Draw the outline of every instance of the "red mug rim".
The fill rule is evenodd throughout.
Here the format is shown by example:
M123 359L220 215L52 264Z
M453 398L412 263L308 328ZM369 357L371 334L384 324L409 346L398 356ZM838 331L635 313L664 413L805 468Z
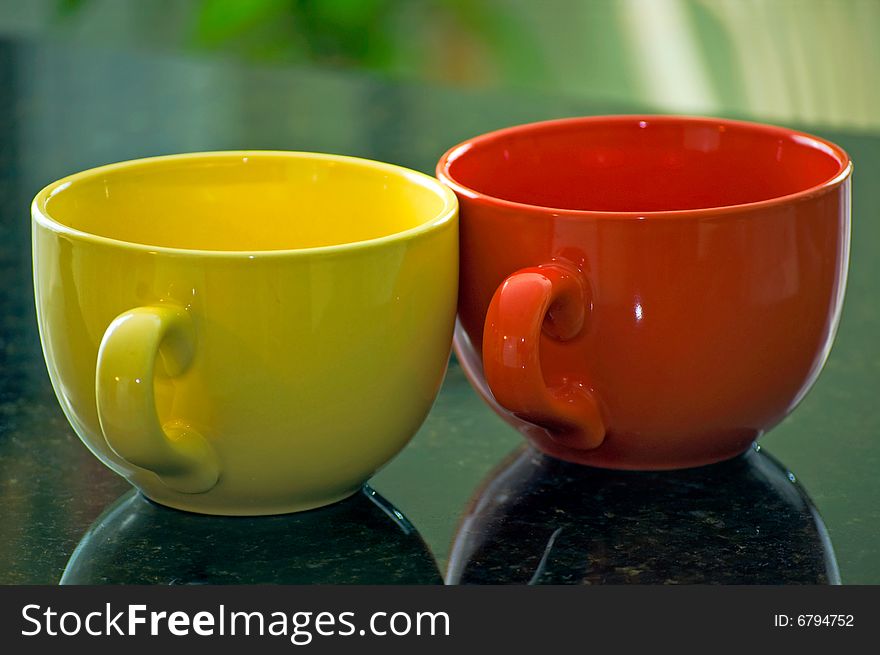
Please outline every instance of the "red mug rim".
M698 116L673 115L629 114L627 115L572 117L522 124L493 131L465 140L446 151L436 165L436 176L457 193L467 198L498 207L558 217L620 219L717 217L746 210L756 210L786 204L820 195L839 185L851 175L853 165L849 155L839 146L825 139L800 131L768 124L746 121ZM449 171L451 164L474 146L495 142L510 136L560 127L569 127L587 123L625 123L638 120L666 123L679 122L744 128L792 140L804 146L816 148L838 161L838 170L828 179L796 192L753 202L687 209L642 211L612 211L559 208L508 200L485 193L463 184L452 177Z

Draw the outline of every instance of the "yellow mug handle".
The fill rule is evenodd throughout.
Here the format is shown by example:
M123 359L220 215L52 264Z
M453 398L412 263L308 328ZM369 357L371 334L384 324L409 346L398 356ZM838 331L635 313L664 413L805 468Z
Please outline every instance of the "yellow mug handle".
M192 360L195 348L196 334L192 318L182 306L158 305L137 308L122 313L107 328L99 348L96 375L96 395L98 416L102 432L110 449L127 462L155 473L167 487L182 493L203 493L214 487L219 479L220 468L217 454L209 442L183 420L173 420L162 426L155 406L154 373L157 358L161 358L168 375L175 376L184 372Z

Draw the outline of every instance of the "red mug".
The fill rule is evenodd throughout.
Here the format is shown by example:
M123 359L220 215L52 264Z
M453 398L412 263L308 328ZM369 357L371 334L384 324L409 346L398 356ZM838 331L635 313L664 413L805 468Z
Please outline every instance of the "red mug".
M478 136L449 150L438 163L437 176L457 193L460 203L460 285L455 350L467 376L487 402L546 454L577 463L617 469L669 469L704 465L736 456L793 410L816 380L830 350L842 308L849 254L851 161L844 150L826 140L784 128L720 119L667 116L614 116L565 119L518 126Z

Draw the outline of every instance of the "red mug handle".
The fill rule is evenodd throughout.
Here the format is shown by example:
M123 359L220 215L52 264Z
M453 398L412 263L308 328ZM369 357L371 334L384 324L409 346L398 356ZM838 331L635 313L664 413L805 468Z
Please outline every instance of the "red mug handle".
M582 330L590 300L589 287L575 267L554 263L519 270L506 278L496 291L491 301L485 323L483 339L483 363L485 378L497 402L519 418L546 429L554 439L568 447L586 450L597 448L604 439L605 429L596 398L583 380L567 379L559 386L547 386L542 371L540 353L541 333L562 342L575 338Z

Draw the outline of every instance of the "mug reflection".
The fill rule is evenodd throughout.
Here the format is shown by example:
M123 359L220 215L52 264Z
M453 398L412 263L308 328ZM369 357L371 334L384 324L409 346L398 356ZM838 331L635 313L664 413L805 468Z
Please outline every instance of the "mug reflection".
M121 497L94 522L71 555L60 582L66 584L438 584L442 581L432 554L414 527L395 507L366 485L361 492L339 503L311 511L275 516L253 517L223 517L187 513L156 505L134 489Z
M705 467L672 471L640 472L599 469L566 463L543 455L528 447L515 453L492 473L472 501L456 535L446 578L448 584L840 584L840 578L833 550L820 516L795 477L757 446L735 459Z

